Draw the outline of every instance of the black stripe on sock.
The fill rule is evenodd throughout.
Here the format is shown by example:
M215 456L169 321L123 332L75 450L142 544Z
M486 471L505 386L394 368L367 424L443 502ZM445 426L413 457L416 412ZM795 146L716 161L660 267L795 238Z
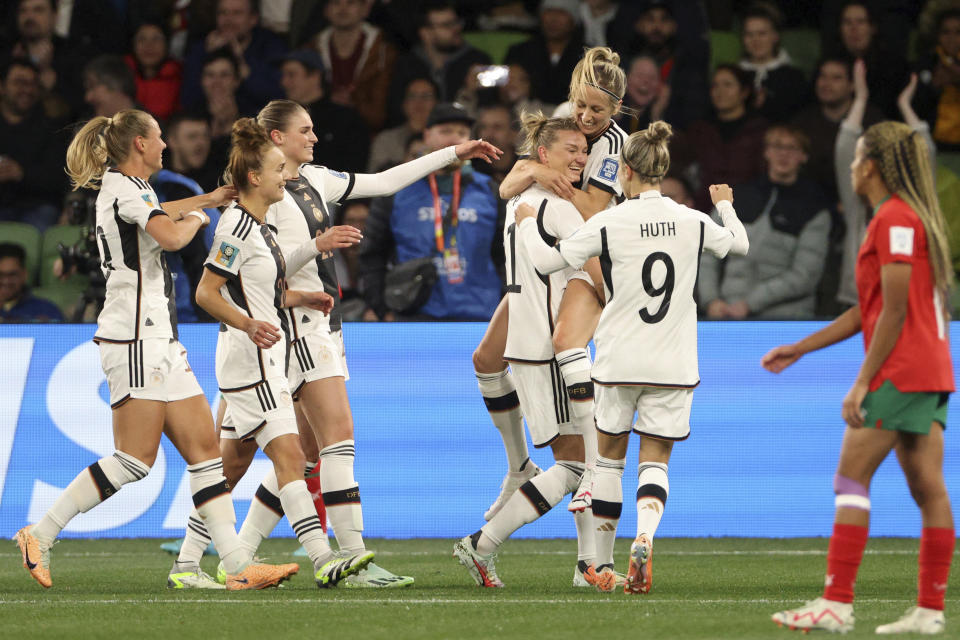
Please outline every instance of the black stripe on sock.
M101 501L106 500L119 490L119 487L114 487L105 474L99 464L98 461L87 467L97 488Z
M207 541L211 540L209 535L205 529L201 529L196 526L191 520L187 526L187 527L199 536Z
M501 412L519 408L520 404L516 390L506 395L492 398L482 396L488 412Z
M212 471L216 469L222 469L223 465L222 463L222 459L218 458L216 461L202 467L190 468L186 469L191 473L199 473L203 472Z
M592 506L593 516L610 519L618 519L621 517L622 509L622 502L611 502L599 500L595 496L592 500Z
M306 525L295 531L298 538L301 538L307 534L318 530L322 531L323 529L322 525L317 519L316 522L310 525Z
M355 456L355 445L346 444L342 445L331 445L330 447L323 449L320 453L320 458L322 458L337 455Z
M198 509L208 502L224 494L229 494L229 488L226 479L214 485L202 489L193 494L193 502L196 508Z
M346 504L361 504L361 499L358 485L354 487L338 491L324 492L322 494L324 504L327 508Z
M552 506L544 497L531 481L526 481L519 489L528 499L537 511L539 516L542 516L551 510Z
M262 484L256 489L255 498L261 502L265 506L275 512L278 516L283 517L284 513L280 498L268 490Z
M659 499L664 505L667 499L667 492L662 485L655 484L646 484L639 487L637 491L636 497L638 501L642 498L647 497L651 497Z
M132 463L119 456L116 453L112 455L124 468L129 473L134 476L138 480L143 479L146 475L143 470Z

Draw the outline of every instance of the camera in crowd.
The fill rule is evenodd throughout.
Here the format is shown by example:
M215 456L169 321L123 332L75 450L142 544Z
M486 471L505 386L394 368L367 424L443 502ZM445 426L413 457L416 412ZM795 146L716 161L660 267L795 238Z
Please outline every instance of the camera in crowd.
M81 237L74 245L58 244L58 250L62 263L62 274L74 273L87 278L89 283L79 304L74 311L73 322L82 322L88 307L92 306L98 314L104 303L106 281L100 267L100 258L96 235L96 200L93 194L82 191L68 193L65 200L68 223L81 226Z

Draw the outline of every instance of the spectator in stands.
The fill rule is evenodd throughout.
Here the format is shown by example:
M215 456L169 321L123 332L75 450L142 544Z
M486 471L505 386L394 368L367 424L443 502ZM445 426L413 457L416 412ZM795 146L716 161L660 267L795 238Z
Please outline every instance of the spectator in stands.
M338 307L341 315L345 321L357 321L362 319L366 306L360 290L359 259L359 245L354 245L337 251L334 255L334 263L339 284L341 288L341 301ZM364 232L369 214L371 201L367 199L347 200L335 213L335 225L348 225L356 228Z
M498 196L498 185L490 178L473 170L470 163L455 164L407 187L390 197L376 199L372 204L360 250L360 272L362 289L368 308L364 315L365 319L395 320L399 317L385 303L384 284L389 264L397 265L420 258L431 258L438 276L429 298L423 306L408 313L403 319L488 321L501 298L504 254L502 232L505 210ZM431 151L468 141L472 122L465 110L449 103L440 103L431 112L424 135ZM452 208L453 193L459 191L458 207ZM434 233L438 225L443 230L439 237Z
M821 50L849 57L851 60L861 58L866 62L871 101L889 118L897 118L896 98L901 88L906 84L909 74L909 68L902 53L888 49L883 38L877 37L878 29L876 16L872 13L870 5L864 0L848 0L839 14L839 42L824 41L821 46Z
M375 132L382 129L385 121L390 81L397 55L395 48L386 39L382 31L367 21L372 5L372 0L328 0L323 13L331 25L316 35L315 45L323 60L332 102L354 109L362 116L369 130Z
M503 151L502 156L490 164L486 163L478 163L475 169L480 172L488 175L498 183L507 175L517 159L516 147L519 130L514 126L515 121L510 108L501 104L492 104L480 108L478 112L475 137L489 142Z
M781 47L780 38L782 15L775 5L765 2L756 2L748 8L744 16L741 37L743 53L739 66L753 74L754 98L753 107L770 122L782 122L788 120L802 107L806 100L804 89L806 81L802 71L793 65L789 54Z
M427 0L422 9L421 23L418 32L420 42L407 54L398 59L391 83L389 103L389 118L395 123L401 120L400 111L405 89L414 78L426 77L432 79L437 88L439 100L449 102L453 100L462 86L469 71L474 64L490 65L490 56L467 43L463 38L463 22L455 3L449 0Z
M366 170L369 153L369 135L366 123L359 112L350 107L335 103L326 95L323 73L324 66L318 53L311 50L299 50L288 53L281 62L281 82L287 98L304 106L312 119L317 140L314 146L313 163L353 172L362 172Z
M135 97L136 89L134 75L121 57L113 55L101 55L90 61L84 69L85 102L92 108L94 116L102 116L111 117L119 111L136 107Z
M833 169L834 146L841 121L847 114L853 102L854 90L851 61L843 57L827 57L818 62L814 87L816 102L802 109L792 121L794 125L803 130L810 139L809 160L804 173L817 182L833 207L838 201L836 176ZM865 128L883 119L883 114L874 105L867 105L864 117Z
M608 46L607 30L610 25L617 17L619 6L619 2L615 0L586 0L580 4L580 18L583 23L584 39L587 47L602 46Z
M692 208L696 207L693 195L693 190L690 184L681 174L669 172L661 184L661 194L666 197L670 198L679 204Z
M239 118L250 114L241 111L237 99L237 91L241 83L239 62L227 47L209 53L204 60L201 72L201 85L204 99L201 103L206 114L211 127L213 161L220 166L225 166L229 151L230 139L233 123Z
M162 26L156 22L147 22L138 26L133 36L132 52L124 58L134 75L136 86L136 101L159 120L166 121L179 107L182 76L182 67L181 63L168 57L167 36Z
M437 86L426 77L412 79L405 87L402 107L404 120L400 125L380 132L373 140L368 165L368 171L374 173L401 163L403 159L403 154L410 137L420 137L431 112L438 102Z
M524 68L528 74L531 86L531 96L550 105L559 105L567 100L569 83L574 67L583 55L584 47L583 33L579 26L580 10L577 0L542 0L540 6L540 29L531 39L511 46L506 55L504 62L509 65L515 64Z
M211 148L212 137L209 123L204 115L197 113L181 113L173 116L165 128L169 160L164 163L169 169L194 181L201 187L203 194L217 188L224 166L216 164L212 161Z
M26 269L26 252L22 246L9 243L0 243L0 322L15 323L50 322L63 322L63 316L58 307L47 300L31 295L28 286L28 275Z
M706 254L702 257L698 283L701 308L710 319L779 318L814 318L817 286L823 272L831 225L827 202L816 184L800 175L800 169L807 159L808 140L802 131L789 125L774 125L766 132L763 153L768 165L766 174L736 188L737 212L751 239L751 250L749 256L729 256L722 261Z
M934 139L941 150L950 151L960 151L960 2L948 3L929 3L920 24L927 32L924 37L932 44L919 63L919 76L920 84L917 92L916 107L918 114L932 126Z
M60 118L74 116L81 111L83 104L83 65L94 55L90 49L78 46L70 46L65 39L54 33L57 17L55 0L19 0L16 18L18 39L12 48L11 55L17 57L29 57L39 69L45 109L49 117Z
M64 141L56 134L57 126L45 116L39 103L40 90L39 70L29 58L14 58L0 67L0 220L24 222L32 224L42 230L54 224L59 216L59 206L67 187L65 175L62 169L65 150Z
M701 0L650 0L635 21L635 30L625 39L611 40L611 47L626 60L639 52L649 55L657 61L662 81L669 87L669 102L662 118L678 129L682 129L708 114L708 96L709 34L705 8Z
M649 55L639 54L628 63L626 71L627 86L621 110L615 117L617 122L628 134L645 129L651 122L662 119L670 98L669 86L662 81L656 60Z
M699 210L709 210L712 205L707 186L713 184L725 184L736 185L745 183L762 173L764 169L763 152L766 121L749 109L752 86L749 74L734 64L720 64L715 70L710 90L710 99L714 109L713 117L695 122L677 139L675 156L678 168L692 168L698 182L695 198Z
M238 62L239 84L236 93L236 101L241 114L254 113L270 100L282 96L278 71L273 62L286 53L286 46L278 36L260 27L256 0L216 0L216 28L202 39L194 41L190 47L184 61L185 73L181 101L187 109L201 104L203 91L201 76L204 61L209 54L222 48L227 48Z

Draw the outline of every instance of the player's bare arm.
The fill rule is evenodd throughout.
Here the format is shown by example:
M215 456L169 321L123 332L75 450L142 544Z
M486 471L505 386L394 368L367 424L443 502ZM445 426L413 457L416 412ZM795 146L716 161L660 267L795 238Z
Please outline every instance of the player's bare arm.
M225 323L230 326L245 332L258 348L269 348L279 341L283 336L279 328L266 322L253 319L234 308L221 296L220 289L227 282L226 278L205 268L201 278L197 286L196 297L197 304L217 320Z

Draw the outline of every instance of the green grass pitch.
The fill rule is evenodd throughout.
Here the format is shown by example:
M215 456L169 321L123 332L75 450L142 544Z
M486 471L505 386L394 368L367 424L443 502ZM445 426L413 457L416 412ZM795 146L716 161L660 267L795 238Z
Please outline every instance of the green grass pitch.
M0 635L4 638L121 638L141 639L224 638L429 638L645 638L663 640L678 638L799 639L799 633L779 629L769 620L770 613L820 595L827 543L826 539L658 539L655 544L653 593L645 597L599 593L570 586L576 557L574 540L508 541L501 552L497 570L507 587L499 590L476 588L464 569L450 556L454 540L370 540L367 545L378 552L378 563L395 572L416 576L415 586L396 590L316 589L308 561L301 561L302 572L281 589L239 593L168 590L164 582L173 558L159 550L159 540L63 540L50 552L54 587L44 591L29 577L12 542L0 555ZM871 539L858 581L857 627L847 638L874 637L874 626L897 619L915 601L917 540ZM294 540L270 540L260 550L271 562L290 561L297 544ZM955 578L947 601L948 637L960 630L960 602ZM618 540L616 561L624 570L630 540ZM206 556L203 566L213 574L217 559Z

